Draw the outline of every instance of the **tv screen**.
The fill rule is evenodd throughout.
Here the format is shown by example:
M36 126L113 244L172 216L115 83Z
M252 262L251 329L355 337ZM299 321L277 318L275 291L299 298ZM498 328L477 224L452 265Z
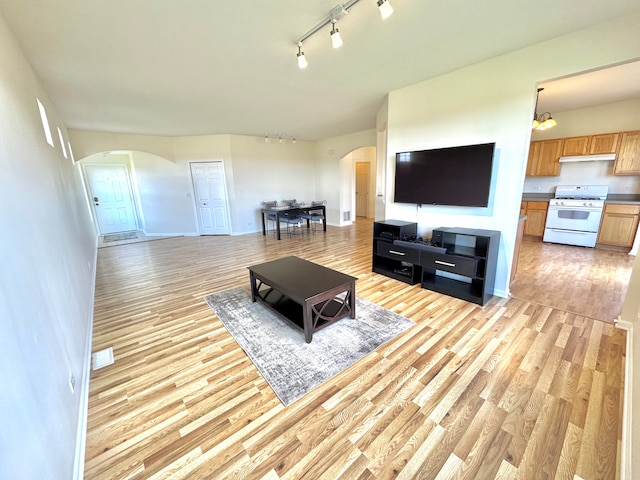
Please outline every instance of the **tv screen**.
M396 153L396 161L394 202L399 203L442 205L474 207L488 207L495 143L480 144L427 150Z

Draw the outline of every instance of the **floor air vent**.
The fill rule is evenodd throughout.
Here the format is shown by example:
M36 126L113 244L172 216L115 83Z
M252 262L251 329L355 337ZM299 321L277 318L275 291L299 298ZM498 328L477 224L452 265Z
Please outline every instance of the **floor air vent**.
M110 365L114 363L114 358L112 346L108 348L97 352L93 353L93 370L94 370Z
M350 215L350 211L346 211L344 212L343 213L343 221L349 221L351 220Z

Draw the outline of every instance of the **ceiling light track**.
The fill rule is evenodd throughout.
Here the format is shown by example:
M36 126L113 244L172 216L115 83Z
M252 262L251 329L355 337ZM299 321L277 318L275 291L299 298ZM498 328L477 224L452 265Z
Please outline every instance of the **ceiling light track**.
M281 143L285 143L288 141L295 144L296 142L296 137L291 135L286 134L272 133L264 133L264 139L266 143L273 142Z
M339 4L330 11L329 14L308 31L297 39L296 44L298 49L297 56L298 66L302 69L307 67L308 63L302 48L303 42L326 26L330 24L331 26L330 36L333 48L339 48L343 43L339 30L336 25L338 21L348 14L350 9L361 0L350 0L343 4ZM376 0L382 19L386 19L394 12L388 0Z

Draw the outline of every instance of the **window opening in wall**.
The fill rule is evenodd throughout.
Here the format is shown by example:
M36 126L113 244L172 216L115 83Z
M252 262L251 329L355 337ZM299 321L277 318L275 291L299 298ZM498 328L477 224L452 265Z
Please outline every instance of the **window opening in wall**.
M57 128L58 134L61 146L62 152L65 158L68 158L64 140L62 132L60 128L58 126Z
M67 143L69 154L71 158L73 164L77 163L76 162L75 159L71 146L70 142L67 142Z
M45 135L47 143L53 147L54 146L52 134L50 129L46 111L43 105L38 98L37 100L36 98Z

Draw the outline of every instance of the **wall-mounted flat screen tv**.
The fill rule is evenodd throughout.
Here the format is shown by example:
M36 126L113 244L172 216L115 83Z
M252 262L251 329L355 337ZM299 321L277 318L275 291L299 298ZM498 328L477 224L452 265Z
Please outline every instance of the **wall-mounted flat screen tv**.
M487 207L489 200L495 143L488 143L418 151L402 152L396 153L394 202L424 205L440 205L474 207Z

